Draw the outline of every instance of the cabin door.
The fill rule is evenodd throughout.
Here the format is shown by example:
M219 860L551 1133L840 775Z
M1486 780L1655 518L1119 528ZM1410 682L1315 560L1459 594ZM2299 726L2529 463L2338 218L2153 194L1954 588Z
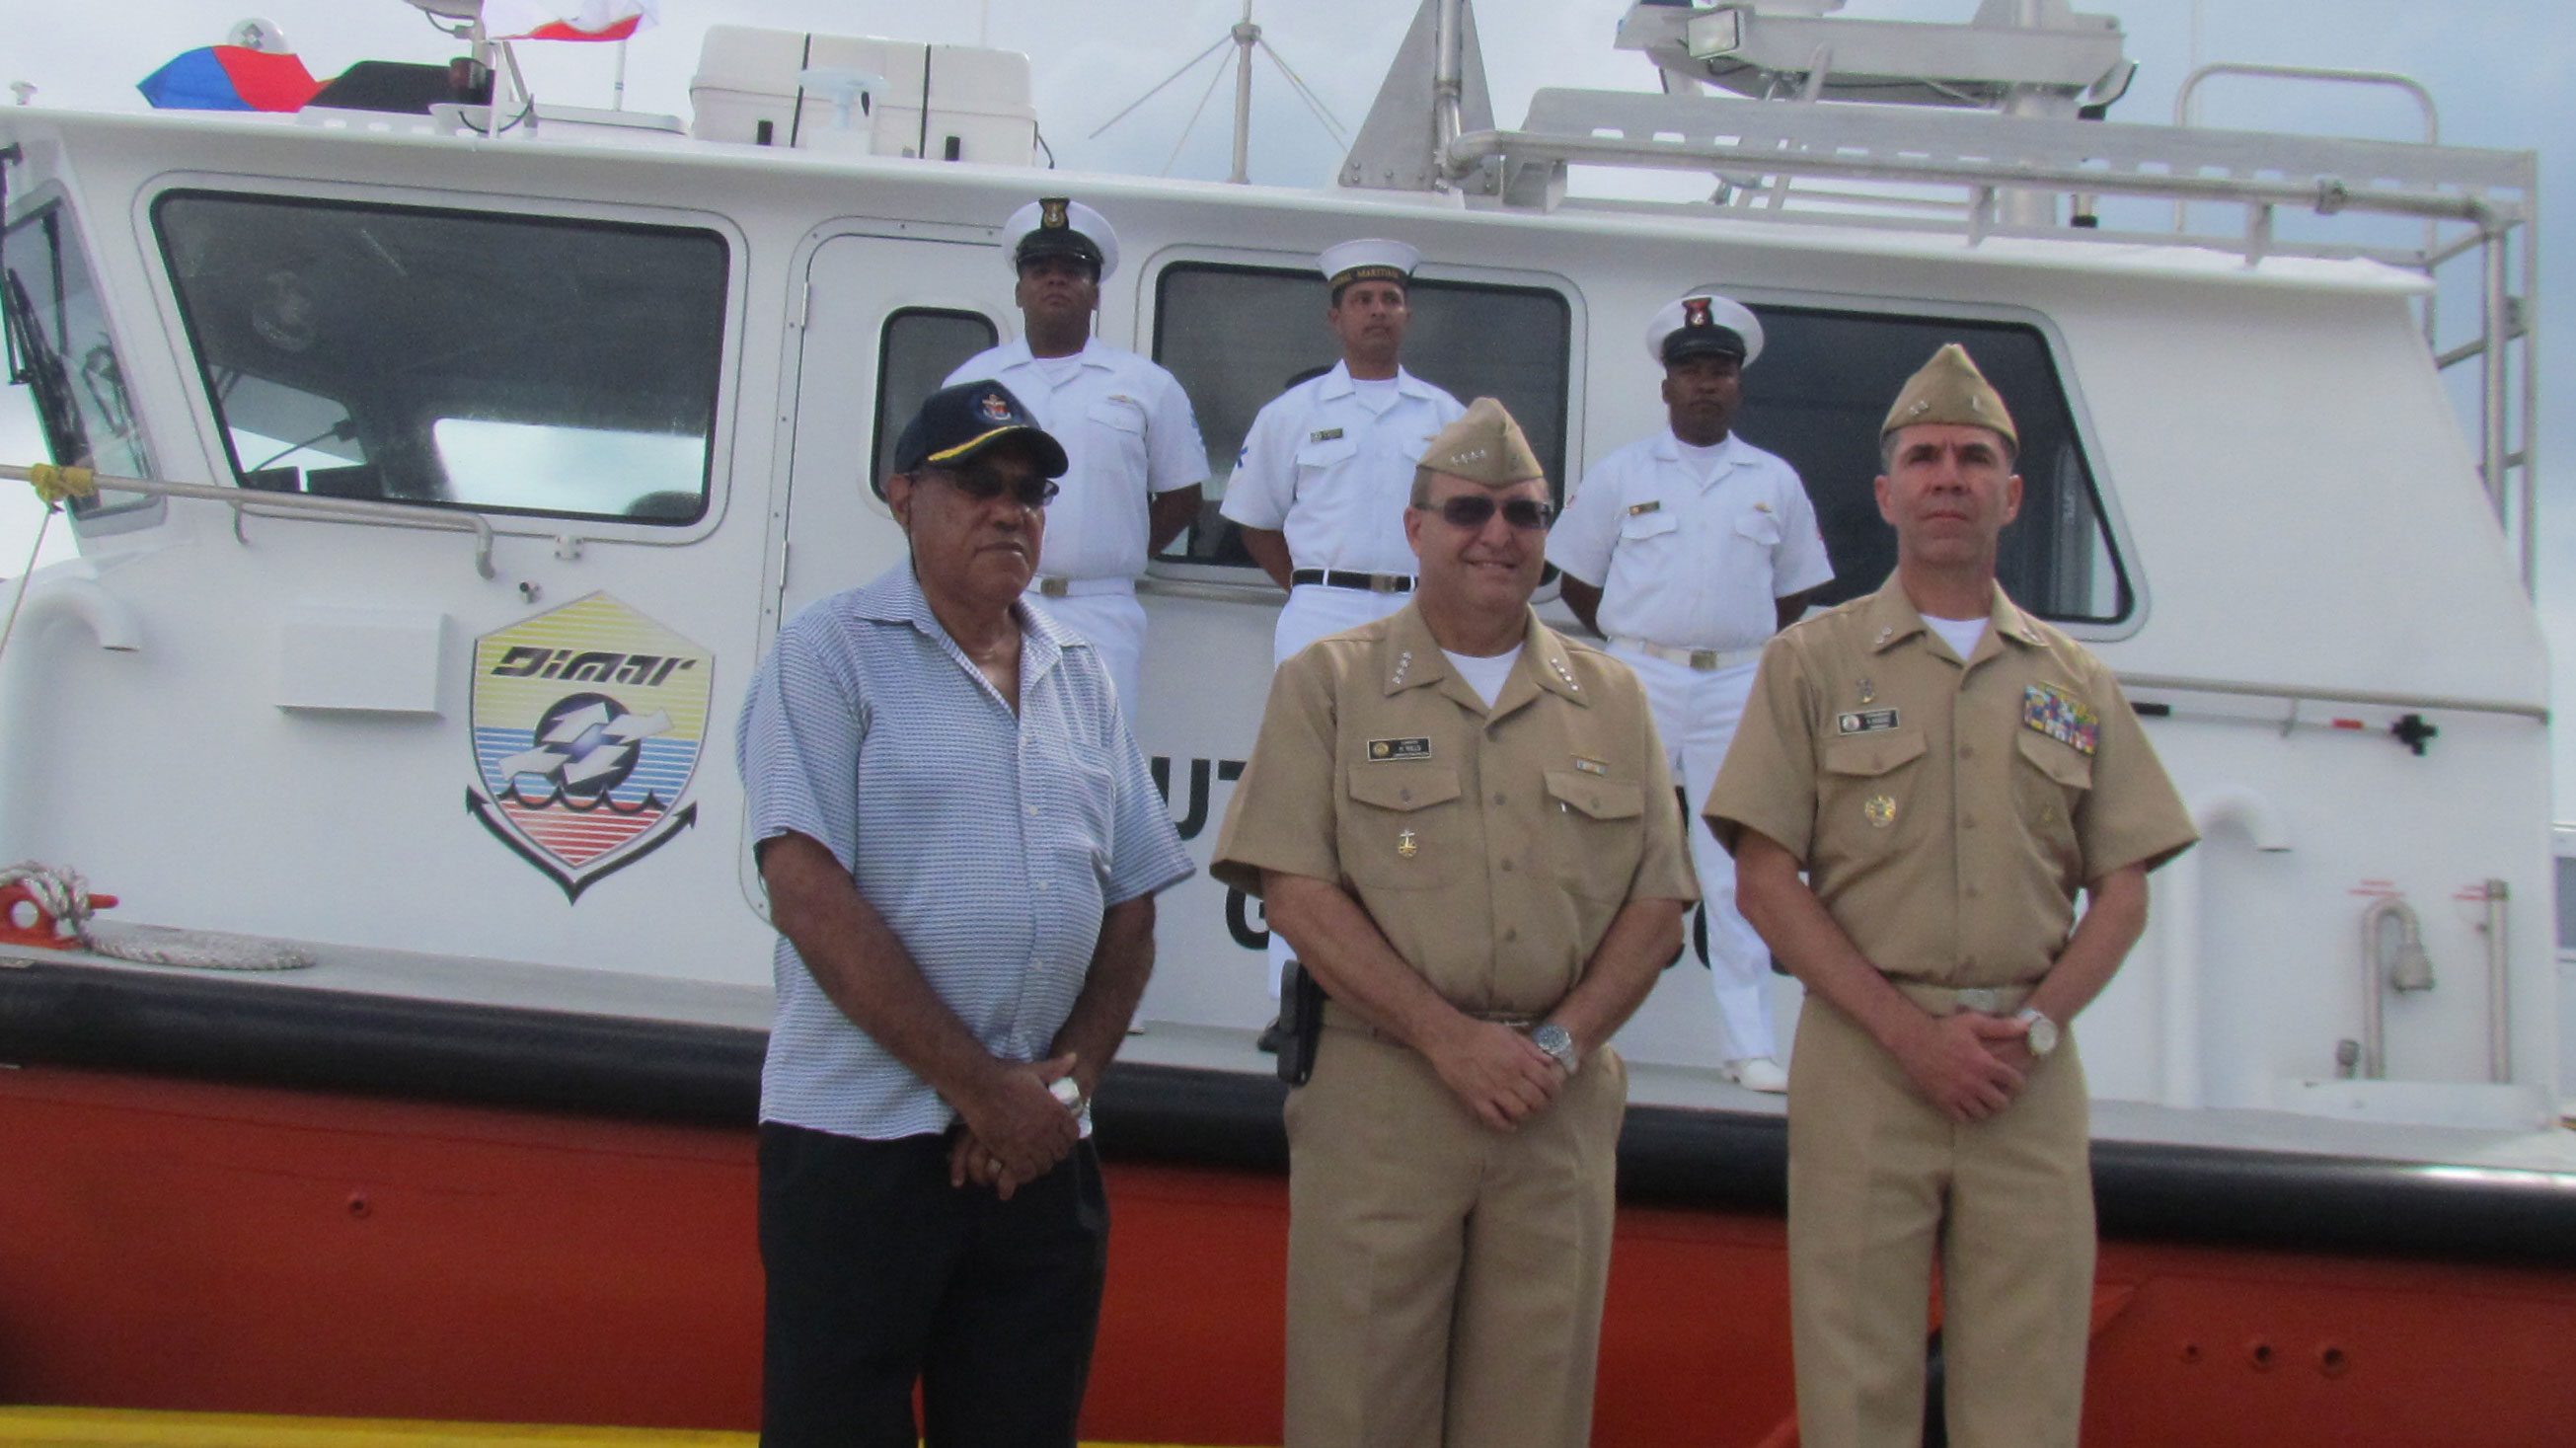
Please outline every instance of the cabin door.
M825 241L810 255L796 384L785 557L778 601L781 622L817 599L870 580L904 556L903 538L877 493L902 427L922 400L966 359L1016 331L1010 274L992 244L879 235L839 235Z

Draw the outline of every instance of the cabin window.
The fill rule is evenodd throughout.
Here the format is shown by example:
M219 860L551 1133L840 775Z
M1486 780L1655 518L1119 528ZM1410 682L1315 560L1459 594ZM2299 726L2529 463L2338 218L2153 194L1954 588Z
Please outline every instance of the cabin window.
M1906 379L1947 342L1961 342L2004 398L2021 436L2017 468L2024 479L2023 509L1999 540L1998 579L2016 602L2051 621L2112 624L2130 616L2133 593L2100 506L2096 483L2080 442L2065 388L2040 329L2027 324L1755 304L1766 335L1764 353L1744 374L1740 434L1796 466L1813 501L1836 575L1815 600L1830 605L1877 590L1895 566L1895 537L1877 512L1873 481L1880 472L1879 428Z
M883 327L880 346L874 434L877 441L870 482L881 499L902 428L955 368L997 343L998 333L992 321L980 312L908 307L891 313Z
M729 270L728 244L710 230L281 197L173 191L153 211L190 340L240 484L268 490L665 526L689 524L707 515Z
M4 289L9 380L27 384L51 459L58 465L87 467L115 476L152 477L152 468L107 327L104 309L64 207L48 204L8 228L0 247L0 289ZM142 495L124 494L106 509L97 497L74 499L69 506L77 518L149 502Z
M1226 478L1259 409L1287 387L1332 367L1340 351L1322 320L1331 300L1326 282L1314 270L1191 263L1169 266L1158 278L1153 356L1188 392L1214 469L1200 518L1160 557L1171 562L1252 566L1235 524L1219 515ZM1521 424L1549 477L1562 489L1569 389L1572 314L1564 295L1539 287L1417 279L1409 289L1411 319L1404 342L1403 367L1464 401L1488 394L1501 400Z

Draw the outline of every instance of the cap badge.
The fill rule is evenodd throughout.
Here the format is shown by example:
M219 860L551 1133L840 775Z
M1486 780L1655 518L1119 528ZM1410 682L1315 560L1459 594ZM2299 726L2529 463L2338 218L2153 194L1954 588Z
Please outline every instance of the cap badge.
M1040 228L1046 230L1063 230L1069 227L1068 209L1069 198L1049 197L1040 199Z
M1011 416L1011 408L1008 400L999 392L991 392L983 395L979 400L979 409L984 417L995 422L1007 422Z
M1399 856L1410 859L1418 853L1415 831L1406 830L1399 833L1396 848Z
M1693 297L1684 300L1685 328L1705 328L1712 325L1710 300L1704 297Z
M1887 828L1895 822L1898 810L1896 801L1890 796L1882 794L1871 797L1864 803L1864 815L1873 828Z

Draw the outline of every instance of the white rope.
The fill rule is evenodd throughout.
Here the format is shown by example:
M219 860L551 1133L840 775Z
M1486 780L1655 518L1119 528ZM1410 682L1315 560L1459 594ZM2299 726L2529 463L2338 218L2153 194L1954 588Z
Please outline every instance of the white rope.
M18 573L5 621L0 621L0 655L4 655L24 601L30 576L41 553L57 505L47 502L25 565Z
M29 861L0 869L0 886L17 885L25 889L39 907L69 933L69 942L98 955L142 963L210 969L257 971L303 968L315 963L311 954L278 942L229 933L139 925L103 926L95 922L86 881L78 871Z

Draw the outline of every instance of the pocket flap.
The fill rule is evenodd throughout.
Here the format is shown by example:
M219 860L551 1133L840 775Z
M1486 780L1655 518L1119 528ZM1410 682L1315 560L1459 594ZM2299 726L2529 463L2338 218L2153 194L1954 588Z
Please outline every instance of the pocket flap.
M1747 511L1737 518L1735 524L1736 533L1762 546L1771 546L1779 543L1784 533L1777 517L1768 512L1756 509Z
M1613 780L1570 770L1547 770L1544 777L1548 793L1572 810L1596 819L1620 819L1637 817L1643 812L1643 789L1637 782Z
M1146 427L1146 416L1142 406L1124 396L1100 399L1089 406L1085 415L1092 421L1123 432L1142 433Z
M1454 767L1413 763L1390 764L1362 763L1349 768L1349 795L1357 801L1391 810L1412 811L1459 798L1461 790Z
M1298 447L1295 455L1296 463L1302 467L1330 468L1354 456L1358 449L1358 441L1347 436L1321 440L1309 440Z
M1620 536L1625 539L1642 539L1676 531L1680 526L1678 518L1670 512L1658 510L1642 513L1632 513L1621 519Z
M1917 731L1891 731L1824 740L1820 763L1826 772L1850 776L1873 776L1885 774L1921 756L1928 748L1923 735Z
M2026 728L2020 732L2019 745L2022 755L2057 783L2069 787L2087 789L2091 787L2092 760L2074 748L2039 732Z

